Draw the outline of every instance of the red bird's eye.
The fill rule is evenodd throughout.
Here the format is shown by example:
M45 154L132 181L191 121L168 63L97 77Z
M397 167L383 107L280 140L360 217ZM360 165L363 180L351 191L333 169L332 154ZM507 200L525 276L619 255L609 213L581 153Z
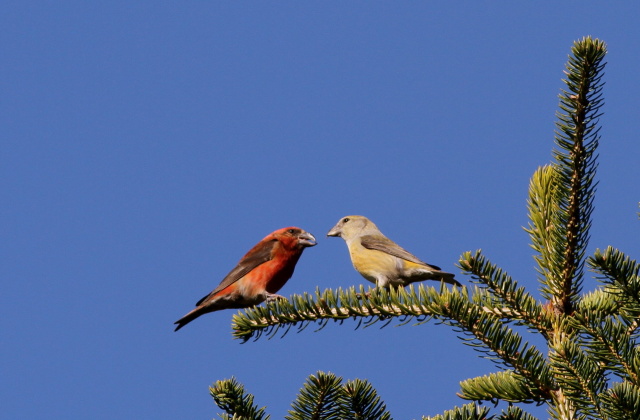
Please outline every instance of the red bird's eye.
M290 229L289 228L288 233L293 234L295 233L295 230L294 229Z

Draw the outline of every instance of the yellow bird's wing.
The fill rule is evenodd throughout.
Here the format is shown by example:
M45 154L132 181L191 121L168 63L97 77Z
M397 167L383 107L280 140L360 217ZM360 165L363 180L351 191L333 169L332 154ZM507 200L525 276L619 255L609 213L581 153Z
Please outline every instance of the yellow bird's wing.
M377 250L414 263L427 266L436 270L441 270L440 267L426 263L404 249L391 240L385 237L380 237L369 235L361 236L361 245L365 248L373 250Z

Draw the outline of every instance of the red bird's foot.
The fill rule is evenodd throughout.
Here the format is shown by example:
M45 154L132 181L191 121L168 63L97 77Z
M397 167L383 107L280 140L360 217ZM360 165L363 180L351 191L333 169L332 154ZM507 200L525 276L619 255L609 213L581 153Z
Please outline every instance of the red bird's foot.
M276 300L278 299L282 299L286 300L287 298L283 296L276 294L267 294L266 302L271 302Z

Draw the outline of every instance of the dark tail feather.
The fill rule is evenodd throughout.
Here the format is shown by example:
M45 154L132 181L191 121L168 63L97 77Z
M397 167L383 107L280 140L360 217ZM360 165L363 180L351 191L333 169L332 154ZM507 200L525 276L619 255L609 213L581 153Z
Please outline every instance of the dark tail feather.
M205 307L198 307L188 313L173 324L178 324L174 331L177 331L185 325L207 312L208 311L204 311Z
M442 281L448 284L454 285L458 287L463 287L461 286L463 285L456 280L455 281L454 274L443 272L439 274L441 274L441 281Z

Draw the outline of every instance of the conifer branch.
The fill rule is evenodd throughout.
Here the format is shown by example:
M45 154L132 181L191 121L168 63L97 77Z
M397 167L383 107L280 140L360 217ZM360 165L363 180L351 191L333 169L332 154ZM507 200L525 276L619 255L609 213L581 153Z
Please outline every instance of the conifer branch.
M308 293L302 296L294 295L287 301L283 300L270 303L263 307L253 307L233 316L234 335L246 341L253 336L257 339L264 333L272 336L283 326L286 333L294 324L299 324L299 329L304 329L311 322L318 322L322 329L330 319L340 321L350 317L368 318L367 325L383 320L389 321L396 317L403 317L405 323L414 318L423 322L431 318L435 318L446 324L453 326L466 335L465 342L486 354L488 358L499 364L512 368L536 386L540 393L547 395L552 387L548 366L543 356L535 347L523 342L522 337L507 326L496 316L469 296L467 288L451 290L444 288L440 293L432 287L420 284L416 291L413 287L393 289L370 289L365 293L362 287L358 295L353 287L346 292L339 288L337 292L328 289L322 293L316 291L315 301ZM476 289L474 296L483 295L482 289Z
M421 285L416 292L412 286L407 289L386 289L370 288L366 291L362 285L357 293L354 287L344 290L340 287L335 291L328 289L321 293L317 288L315 294L292 295L288 300L279 300L247 309L233 316L232 325L234 337L245 341L251 338L258 339L263 333L271 337L283 327L285 335L293 325L298 325L298 331L304 330L311 322L316 322L322 330L330 320L341 322L350 318L359 319L358 327L363 321L366 326L382 320L390 321L394 316L409 320L415 318L424 322L432 313L422 302L439 293L432 288Z
M382 402L377 393L368 381L356 379L348 382L343 386L344 396L343 409L340 419L375 420L391 420L391 416L386 409L386 405Z
M554 231L554 242L557 248L556 264L561 264L561 278L552 280L547 286L555 293L553 303L559 312L571 314L581 289L584 261L584 253L588 240L596 184L593 180L597 166L595 153L599 139L598 121L602 104L602 81L606 48L604 42L587 37L574 43L565 71L567 77L564 81L567 87L560 95L560 110L556 115L559 120L556 124L556 142L558 149L554 151L559 179L559 192L558 213L560 224Z
M285 418L287 420L342 420L342 405L341 401L345 398L341 383L343 379L332 373L317 372L315 375L310 375L297 397L292 405L292 409Z
M493 312L505 320L514 321L519 325L525 325L536 330L545 336L550 327L550 322L542 307L523 287L519 287L516 281L501 269L486 260L479 249L473 256L470 252L464 253L459 260L459 266L476 281L485 285L498 300Z
M610 300L617 306L616 314L627 326L629 333L637 333L640 329L640 264L623 253L609 246L604 252L597 250L594 255L588 259L589 266L595 271L600 274L599 280L605 283L605 291L609 296Z
M621 302L615 298L615 291L608 287L602 287L584 295L578 303L577 311L584 312L596 312L601 317L617 315L621 307Z
M254 395L246 393L243 385L234 378L226 380L220 380L215 382L214 386L209 388L211 396L213 397L217 405L227 413L219 416L224 420L234 420L238 419L251 420L267 420L271 417L265 414L265 408L258 408L254 403Z
M593 311L576 312L575 319L570 320L576 328L581 330L586 339L586 348L590 356L602 366L612 371L618 376L640 386L640 354L635 337L631 334L626 326L610 316L605 316Z
M565 335L557 335L552 346L552 350L549 355L554 379L563 396L572 401L577 410L587 415L600 415L600 401L599 394L607 388L607 379L603 367L583 352L575 336Z
M285 418L287 420L343 420L347 419L368 420L392 420L391 415L373 387L368 381L357 379L343 383L343 379L332 373L317 372L316 375L310 375ZM254 403L254 396L245 392L244 386L234 378L230 379L218 381L210 388L210 392L217 405L226 412L219 416L225 420L267 420L271 417L265 414L265 407L259 409Z
M483 376L465 380L460 383L461 391L458 395L462 398L477 401L488 401L492 402L505 401L515 403L535 403L542 404L550 399L550 393L543 394L526 378L511 370L506 370L493 373Z
M503 411L497 418L496 420L539 420L523 410L519 407L515 406L509 406L506 412Z
M537 264L536 270L543 276L538 278L542 286L541 291L546 300L552 301L558 290L551 287L551 285L561 284L562 272L562 265L557 263L558 248L562 246L558 241L556 230L560 228L561 221L559 219L560 186L557 168L553 165L547 165L537 169L532 176L529 187L529 194L527 202L529 222L529 227L525 229L531 239L531 246L538 254L533 256Z
M456 407L452 410L448 410L441 414L433 416L423 416L422 420L488 420L492 418L488 416L490 410L486 407L482 407L472 403L460 407ZM526 420L530 419L522 419Z
M588 259L589 266L601 274L600 280L609 285L613 286L613 289L608 289L613 293L618 294L617 298L626 300L629 304L636 304L640 305L640 264L623 253L610 246L604 252L597 250L592 257Z
M636 420L640 418L640 387L626 382L613 385L603 396L603 413L606 418L618 420Z

